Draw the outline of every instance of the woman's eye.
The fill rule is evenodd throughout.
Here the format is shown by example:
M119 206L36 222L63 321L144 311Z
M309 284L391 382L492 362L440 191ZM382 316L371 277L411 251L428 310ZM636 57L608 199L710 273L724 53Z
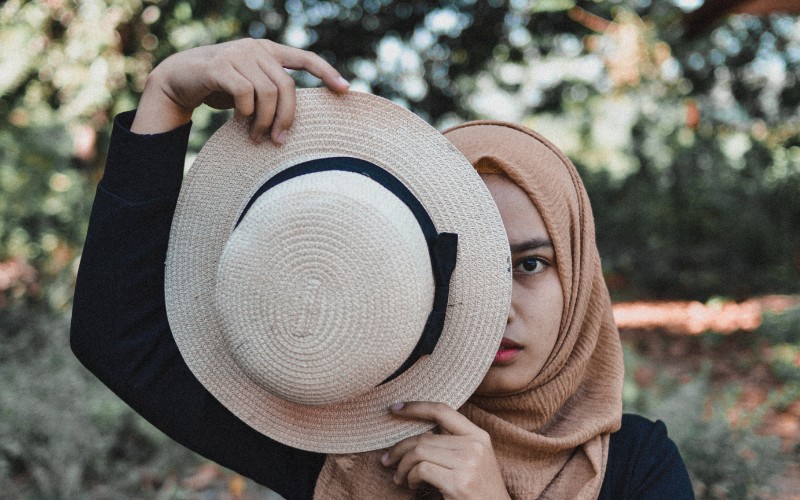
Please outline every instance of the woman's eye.
M528 257L518 262L514 270L519 273L530 274L536 274L544 271L548 263L543 259L536 257Z

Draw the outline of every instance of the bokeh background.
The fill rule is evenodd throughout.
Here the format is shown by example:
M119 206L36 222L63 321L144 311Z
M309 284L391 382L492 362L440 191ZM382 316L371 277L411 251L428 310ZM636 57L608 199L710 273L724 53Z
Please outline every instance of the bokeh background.
M258 0L6 0L0 10L0 498L270 498L270 492L183 449L145 423L79 365L68 348L71 297L95 186L102 173L111 122L115 113L134 108L149 70L174 51L247 36L265 37L322 54L353 82L353 88L392 98L440 128L466 119L491 118L516 121L537 129L566 151L580 169L592 199L604 269L624 341L627 367L625 409L665 420L687 463L699 498L800 498L800 110L800 5L790 0L520 0L368 1ZM202 108L195 113L188 163L226 115ZM295 74L301 86L319 84L305 74Z

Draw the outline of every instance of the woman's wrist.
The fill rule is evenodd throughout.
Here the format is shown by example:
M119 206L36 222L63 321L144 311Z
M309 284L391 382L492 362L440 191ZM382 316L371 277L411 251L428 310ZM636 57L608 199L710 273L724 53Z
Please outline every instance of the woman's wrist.
M142 96L133 122L129 131L139 134L153 134L167 132L187 123L191 120L193 109L187 109L178 105L164 90L164 85L156 68L147 78Z

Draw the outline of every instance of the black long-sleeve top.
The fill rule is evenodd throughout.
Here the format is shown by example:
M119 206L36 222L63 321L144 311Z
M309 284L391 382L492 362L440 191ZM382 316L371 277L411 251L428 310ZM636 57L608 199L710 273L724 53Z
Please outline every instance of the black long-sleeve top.
M168 323L164 295L164 269L170 229L181 184L190 124L162 134L140 135L129 131L135 111L120 114L115 120L105 172L96 193L75 291L71 331L71 349L84 365L137 412L178 443L222 465L271 488L288 499L310 499L326 455L300 450L281 444L253 430L220 404L191 373L179 352ZM689 476L675 444L668 438L664 424L633 415L623 415L621 430L611 435L608 463L600 498L672 499L693 498Z

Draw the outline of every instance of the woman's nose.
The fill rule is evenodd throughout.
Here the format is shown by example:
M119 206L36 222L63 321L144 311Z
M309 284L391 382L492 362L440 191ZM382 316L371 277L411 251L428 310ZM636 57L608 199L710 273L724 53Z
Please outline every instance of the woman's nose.
M514 320L515 316L516 316L514 303L513 298L513 293L512 296L512 300L509 306L508 312L507 323L508 324L509 324Z

